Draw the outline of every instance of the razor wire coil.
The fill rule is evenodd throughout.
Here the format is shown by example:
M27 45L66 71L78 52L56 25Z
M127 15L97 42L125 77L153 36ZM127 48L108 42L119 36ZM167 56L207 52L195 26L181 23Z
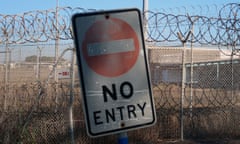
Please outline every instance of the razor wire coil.
M149 16L147 20L147 27L148 31L146 40L149 42L179 42L179 39L177 35L177 32L181 33L184 37L191 29L193 25L194 27L193 35L195 39L187 41L190 42L199 44L204 45L210 45L233 46L238 47L240 44L239 36L240 37L240 3L231 3L223 6L218 12L218 17L210 17L198 15L193 15L189 16L188 14L182 15L178 15L158 12L148 11L145 13ZM58 39L63 40L72 40L71 28L71 24L70 20L73 13L80 13L94 10L86 10L82 8L77 8L65 7L63 8L58 8L57 11L53 9L42 11L32 11L21 14L11 15L4 15L0 14L0 36L1 38L0 43L2 44L6 43L11 44L21 44L31 42L45 42L50 40L54 40ZM193 23L192 20L196 20Z

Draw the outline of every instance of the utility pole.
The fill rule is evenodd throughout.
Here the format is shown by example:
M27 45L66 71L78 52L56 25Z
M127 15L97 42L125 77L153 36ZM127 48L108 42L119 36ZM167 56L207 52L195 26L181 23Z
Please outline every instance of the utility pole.
M144 38L146 41L148 29L148 12L147 14L148 10L148 0L143 0L143 29L144 33L143 31L144 35Z

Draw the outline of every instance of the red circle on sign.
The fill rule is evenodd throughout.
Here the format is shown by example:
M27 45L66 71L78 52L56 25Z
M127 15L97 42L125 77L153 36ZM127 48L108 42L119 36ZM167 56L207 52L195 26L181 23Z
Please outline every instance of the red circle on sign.
M137 35L133 29L129 24L122 20L115 18L110 17L103 20L99 20L92 24L85 34L85 37L83 43L83 55L89 67L94 71L99 74L103 76L110 77L114 77L119 76L129 71L133 67L137 60L139 53L139 43ZM120 50L119 45L114 47L109 48L105 51L112 51L110 52L104 52L104 44L118 41L120 40L123 43L128 40L132 41L132 47L130 47L130 50ZM94 54L88 54L95 50ZM92 46L89 51L89 45L93 45ZM125 44L121 44L120 47L123 45Z

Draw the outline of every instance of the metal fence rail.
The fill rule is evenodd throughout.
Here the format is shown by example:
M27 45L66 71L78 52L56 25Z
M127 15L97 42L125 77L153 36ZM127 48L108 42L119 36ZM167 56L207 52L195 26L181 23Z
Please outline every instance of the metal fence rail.
M147 43L154 98L157 111L157 124L153 127L144 129L144 135L141 129L129 133L130 142L137 143L159 143L163 141L174 141L184 139L240 139L240 90L240 62L239 58L240 32L239 3L231 3L217 9L217 17L205 16L194 14L187 14L186 7L181 15L176 15L166 12L154 12L148 11L146 44ZM69 143L73 141L72 136L76 143L116 143L116 137L104 137L93 139L89 138L86 134L82 108L81 92L75 64L72 53L72 40L70 18L73 13L91 11L80 8L66 7L43 11L33 11L15 15L0 15L0 132L0 143ZM62 68L71 70L72 79L56 79L55 71ZM39 58L46 55L55 59L51 61L43 62ZM29 63L24 58L34 55L38 58ZM54 53L56 49L61 53L60 57ZM73 122L69 116L71 110L73 115ZM61 57L68 60L61 62ZM205 11L201 7L199 11ZM71 51L70 55L65 51ZM179 10L178 8L169 12Z

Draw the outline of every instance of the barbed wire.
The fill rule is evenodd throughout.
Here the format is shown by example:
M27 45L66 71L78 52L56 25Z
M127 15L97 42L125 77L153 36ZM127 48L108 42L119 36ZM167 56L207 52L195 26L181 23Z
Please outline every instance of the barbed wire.
M226 136L226 131L230 128L234 127L239 128L236 124L236 119L239 119L239 112L233 107L238 105L238 96L239 84L238 64L233 63L229 65L225 64L220 65L220 69L217 70L216 66L201 66L195 69L196 74L202 75L198 78L199 83L194 84L193 90L194 100L189 93L191 87L186 86L186 93L184 97L185 103L184 107L186 107L183 114L186 119L185 128L185 136L189 134L188 126L191 121L193 125L191 130L199 132L202 127L198 127L203 119L207 121L206 128L212 135L211 130L220 131L219 136ZM219 9L217 17L210 17L185 13L180 15L170 14L166 12L161 13L148 11L148 29L147 42L157 42L161 43L168 42L181 42L177 33L181 34L187 42L199 44L216 45L221 49L226 48L233 50L231 55L237 55L239 48L239 41L240 37L239 26L239 12L240 4L228 4ZM43 11L33 11L15 15L0 15L0 45L9 44L23 44L45 42L58 39L65 40L72 40L70 18L73 13L92 11L96 10L87 10L80 8L65 7L58 9L57 17L55 9ZM22 104L22 108L15 104L10 103L6 104L21 110L26 107L26 112L25 117L21 122L21 127L18 126L20 130L18 133L22 136L35 124L33 120L35 112L40 114L40 108L46 111L61 103L66 105L66 99L69 98L70 87L67 85L65 90L63 85L59 85L60 93L65 97L55 104L54 97L56 94L56 83L50 83L50 77L53 73L55 69L51 69L46 82L37 81L34 83L11 87L5 90L5 86L0 86L2 94L9 92L18 97L9 97L1 96L7 99L14 98L13 102ZM164 127L173 124L175 120L179 122L179 109L181 104L179 95L182 89L180 85L176 83L171 83L163 82L154 86L153 91L156 96L156 106L158 110L159 121L162 123L158 125L157 133L161 136L168 135L175 135L179 139L179 128L178 123L175 123L176 127ZM69 48L64 50L53 66L55 68L65 52L73 49ZM58 140L58 135L47 135L48 141L53 136ZM29 98L30 100L25 103L17 100ZM194 38L190 39L185 38L192 32ZM47 121L53 119L49 111ZM218 124L222 126L222 122L227 124L217 130ZM52 107L46 110L49 103L53 103ZM236 136L240 131L231 131L230 135L235 132ZM229 113L228 106L232 109L233 113ZM220 75L212 76L220 70ZM80 99L76 99L77 105L79 105ZM221 119L216 124L216 117ZM59 120L66 121L65 119L60 117ZM61 127L62 122L56 123ZM34 127L36 130L41 123ZM9 121L10 118L6 118L5 122ZM2 132L10 130L5 128ZM194 109L186 109L193 106ZM229 72L234 73L233 77ZM223 120L228 119L227 123ZM6 123L5 127L9 127ZM10 133L5 137L9 137Z
M165 13L172 14L185 15L189 13L191 13L193 15L198 15L210 17L217 17L218 15L218 13L215 13L221 9L224 5L218 5L214 4L212 5L197 5L183 6L172 8L165 9L161 8L163 9L157 9L153 11L155 11Z
M232 50L230 55L240 55L239 53L240 49L239 47L240 41L240 3L237 4L231 3L226 5L219 11L219 17L224 17L224 19L220 19L220 21L219 28L221 33L220 34L219 43L221 43L222 44L218 46L221 48L223 46L228 47L226 48ZM228 55L230 54L226 54L224 55Z
M187 40L190 42L199 44L204 45L218 45L223 46L238 47L240 44L240 3L230 3L224 6L217 12L219 17L209 17L198 15L194 15L186 14L178 15L158 12L148 11L146 12L149 16L147 20L148 24L148 31L146 39L149 42L180 42L177 33L179 33L184 36L188 34L194 26L194 31L192 31L194 37L193 40ZM71 27L71 23L70 21L72 14L92 11L96 11L94 9L88 10L81 8L77 8L65 7L63 8L53 9L42 11L32 11L21 14L11 15L0 15L0 44L20 44L32 42L33 43L59 39L62 40L72 40ZM203 9L200 7L201 11Z

